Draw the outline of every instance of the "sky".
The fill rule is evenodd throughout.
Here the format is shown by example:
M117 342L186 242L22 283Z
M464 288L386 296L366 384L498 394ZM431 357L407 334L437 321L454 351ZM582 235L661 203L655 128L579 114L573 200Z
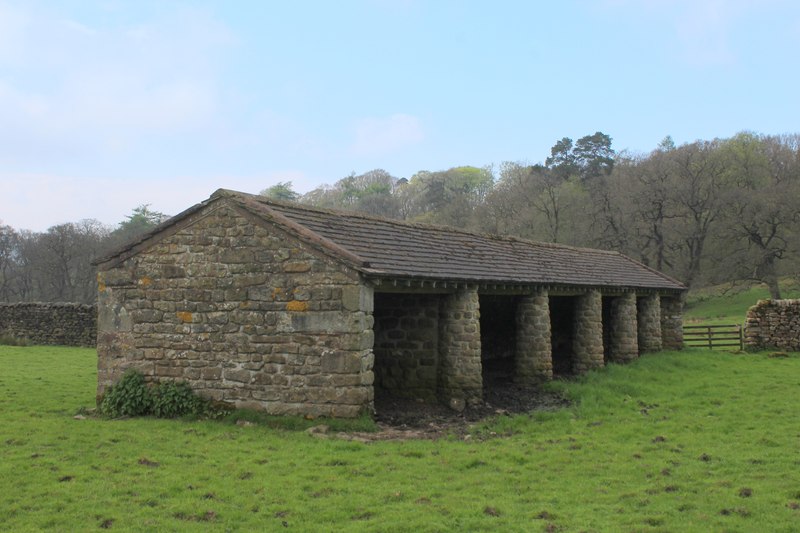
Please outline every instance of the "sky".
M198 1L156 0L0 0L0 224L41 232L57 224L92 218L113 227L139 206L174 215L222 188L257 193L281 181L302 192L380 167L397 177L465 165L498 167L503 161L542 162L555 142L564 137L575 139L601 131L612 137L614 149L647 154L668 134L678 145L700 139L726 138L745 130L763 134L800 133L800 55L800 3L793 0L478 0Z

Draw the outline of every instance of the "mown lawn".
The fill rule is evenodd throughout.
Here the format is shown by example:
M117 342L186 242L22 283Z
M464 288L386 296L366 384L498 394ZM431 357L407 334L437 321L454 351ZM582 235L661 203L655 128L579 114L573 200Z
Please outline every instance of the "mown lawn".
M302 432L202 421L73 419L78 408L94 404L95 354L93 350L45 347L0 347L0 529L15 531L50 529L63 531L136 530L455 531L798 531L800 527L800 420L796 403L800 389L800 359L694 351L648 355L628 366L613 366L577 382L555 383L576 401L576 406L556 412L504 418L476 429L470 441L455 440L362 443L316 439Z

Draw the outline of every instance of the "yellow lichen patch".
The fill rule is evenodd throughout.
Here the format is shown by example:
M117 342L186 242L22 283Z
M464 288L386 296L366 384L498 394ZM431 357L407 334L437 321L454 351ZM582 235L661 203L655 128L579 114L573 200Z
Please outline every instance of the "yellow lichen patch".
M287 303L286 308L289 311L304 312L308 310L308 302L296 300L292 300Z
M179 320L184 323L190 323L192 322L192 318L193 316L191 312L185 311L180 311L176 313L176 314Z
M139 284L144 287L147 287L151 285L153 281L151 277L144 276L139 280Z
M273 289L272 294L272 298L273 300L277 300L279 296L283 296L283 289L279 287L277 287Z
M101 281L98 281L98 291L101 292L105 292L106 288L106 284Z

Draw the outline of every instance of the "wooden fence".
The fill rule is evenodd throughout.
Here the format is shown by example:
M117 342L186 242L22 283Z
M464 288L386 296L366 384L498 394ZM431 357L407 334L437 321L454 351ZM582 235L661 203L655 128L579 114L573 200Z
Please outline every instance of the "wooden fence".
M743 349L743 330L741 325L691 325L683 327L684 343L685 347L702 347L710 349L719 348L734 348Z

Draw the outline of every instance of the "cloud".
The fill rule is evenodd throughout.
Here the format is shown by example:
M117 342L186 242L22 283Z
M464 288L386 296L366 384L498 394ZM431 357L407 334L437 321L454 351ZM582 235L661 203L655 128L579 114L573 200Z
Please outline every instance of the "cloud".
M365 118L358 121L355 128L355 141L352 147L354 154L362 156L383 155L397 151L420 142L424 139L424 133L420 120L416 117L405 114L394 114L384 118Z
M163 133L193 134L199 137L216 131L215 124L224 115L220 80L221 56L237 42L227 27L202 10L178 9L160 13L146 23L119 27L74 20L41 8L13 6L0 0L0 124L0 161L18 159L32 147L57 154L65 145L83 153L112 148L131 150L140 142Z

